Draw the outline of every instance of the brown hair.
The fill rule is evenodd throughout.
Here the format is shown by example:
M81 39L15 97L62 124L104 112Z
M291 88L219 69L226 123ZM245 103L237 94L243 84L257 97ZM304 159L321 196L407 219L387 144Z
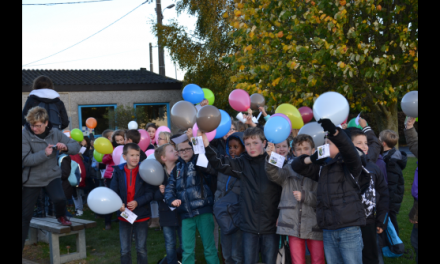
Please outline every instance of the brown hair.
M145 130L149 130L147 129L151 127L157 130L158 127L157 126L155 123L151 122L152 123L147 123Z
M116 136L122 136L124 139L125 134L125 130L121 130L117 129L119 130L114 131L112 135L112 141L115 142L116 142L115 139Z
M234 124L236 128L236 131L239 132L244 132L247 128L248 130L248 125L243 123L240 121L235 121L235 124Z
M102 132L102 137L108 138L109 134L114 132L113 131L112 129L107 129Z
M256 137L260 138L263 143L266 139L263 130L258 127L252 127L245 130L243 136L243 141L250 138Z
M297 135L293 140L292 145L292 149L294 150L296 145L300 145L304 142L308 142L313 150L314 147L315 149L315 145L313 139L310 135L304 134L301 134Z
M379 136L379 140L382 142L385 142L386 144L389 148L393 148L397 143L399 139L399 136L395 131L387 129L380 132Z
M34 124L38 122L44 123L49 120L49 117L47 112L44 108L37 106L35 106L29 110L25 118L28 123L30 124Z
M139 131L135 129L130 129L132 130L127 130L125 133L125 137L127 140L130 139L133 141L131 142L138 144L140 142L141 136L140 132Z
M164 163L161 159L162 156L165 156L166 147L169 146L173 147L170 143L166 143L162 145L155 150L154 155L155 159L161 163L161 164L165 164Z
M123 155L127 155L129 149L131 149L136 150L140 152L141 151L139 146L137 144L133 143L128 143L124 145L123 150Z
M41 89L43 88L54 89L54 86L52 81L49 77L42 75L34 79L32 87L32 90Z

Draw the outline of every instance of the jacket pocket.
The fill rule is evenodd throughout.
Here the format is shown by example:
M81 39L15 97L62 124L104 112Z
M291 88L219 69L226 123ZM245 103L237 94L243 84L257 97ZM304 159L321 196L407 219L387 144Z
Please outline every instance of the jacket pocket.
M355 222L364 214L363 207L361 201L355 197L356 194L347 196L346 195L345 199L339 198L331 200L333 214L335 218L335 224L341 225L342 224L347 224Z

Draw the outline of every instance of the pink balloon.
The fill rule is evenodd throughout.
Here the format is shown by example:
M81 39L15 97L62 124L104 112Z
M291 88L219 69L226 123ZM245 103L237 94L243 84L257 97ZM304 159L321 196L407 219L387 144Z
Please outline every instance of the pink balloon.
M206 135L209 141L212 141L214 138L216 134L216 129L210 132L206 133ZM195 123L192 129L193 135L195 137L197 137L197 133L198 129L197 123Z
M112 154L112 158L115 165L119 165L120 163L120 159L123 152L123 145L119 145L121 146L117 146L114 150Z
M229 103L231 107L235 110L240 112L244 112L246 111L250 108L251 102L249 94L245 91L241 89L234 89L229 95Z
M150 144L150 137L147 131L143 129L138 129L139 133L140 131L141 137L140 142L138 144L142 151L145 151L148 147Z
M145 153L147 157L152 154L154 154L155 150L156 149L150 149L145 152Z
M312 109L306 106L305 106L298 108L298 110L302 117L304 124L305 124L311 121L313 117L313 113Z
M155 140L156 138L158 143L159 133L162 132L170 132L171 134L171 130L166 126L160 126L156 131L155 136Z

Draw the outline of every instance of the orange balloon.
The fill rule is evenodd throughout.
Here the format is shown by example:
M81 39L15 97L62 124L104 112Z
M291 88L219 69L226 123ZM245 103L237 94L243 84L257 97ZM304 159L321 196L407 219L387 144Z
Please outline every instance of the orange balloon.
M91 117L89 117L86 121L86 125L88 128L93 129L97 126L97 120L95 118Z

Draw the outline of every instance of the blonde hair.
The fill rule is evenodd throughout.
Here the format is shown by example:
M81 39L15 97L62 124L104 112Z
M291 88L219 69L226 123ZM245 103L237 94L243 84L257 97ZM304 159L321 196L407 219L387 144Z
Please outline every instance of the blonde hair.
M170 132L163 131L159 133L159 137L161 137L161 135L164 135L165 138L168 144L169 143L172 141L170 139L172 135ZM158 139L155 140L158 141Z
M37 106L35 106L29 110L25 118L28 123L30 124L34 124L38 122L45 123L49 120L49 117L47 112L44 108Z
M380 132L379 136L379 140L383 142L385 142L388 147L393 148L397 143L399 139L399 135L395 131L388 129Z

